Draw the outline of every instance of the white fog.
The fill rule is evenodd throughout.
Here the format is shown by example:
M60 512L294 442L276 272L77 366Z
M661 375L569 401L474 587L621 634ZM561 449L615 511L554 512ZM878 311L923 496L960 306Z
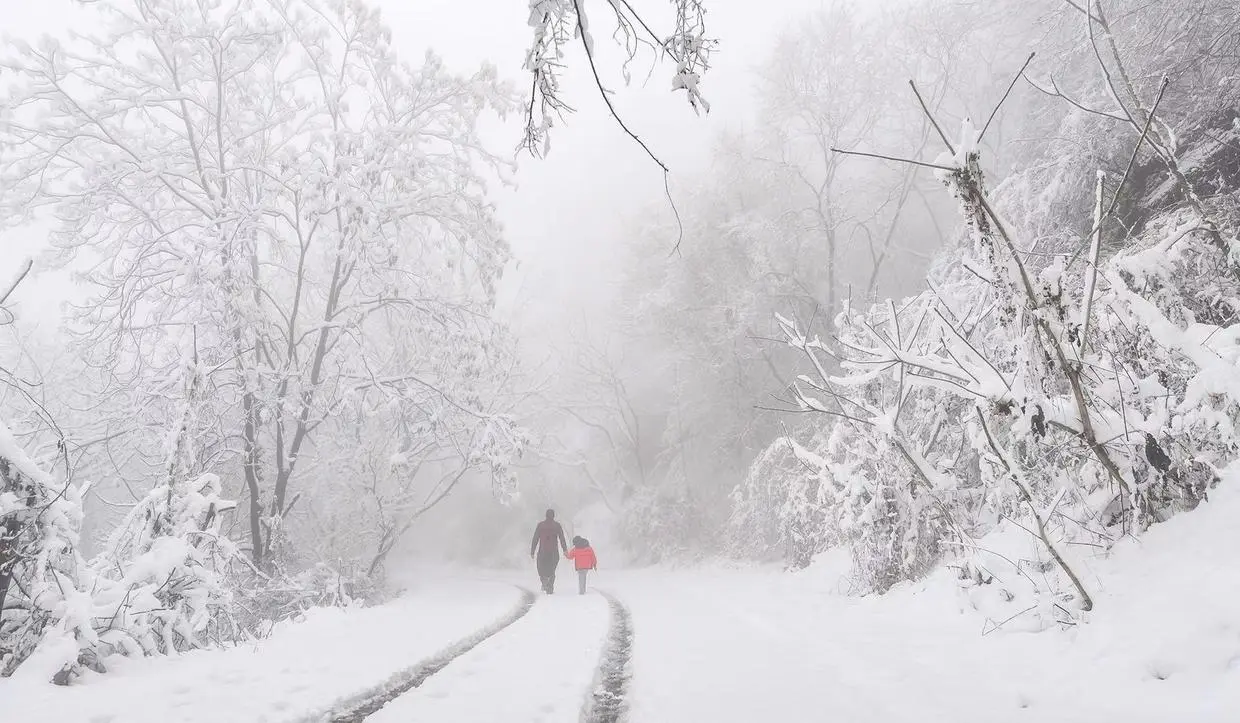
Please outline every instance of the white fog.
M67 723L373 721L549 723L1138 721L1226 723L1240 712L1240 198L1240 2L1231 0L282 0L0 0L0 721Z

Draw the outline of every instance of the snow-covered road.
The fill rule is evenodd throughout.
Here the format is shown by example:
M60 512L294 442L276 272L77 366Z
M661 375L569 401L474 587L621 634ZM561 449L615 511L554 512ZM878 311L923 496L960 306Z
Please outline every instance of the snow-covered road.
M381 684L355 695L335 706L328 716L333 723L360 723L390 702L416 688L457 659L506 629L527 614L537 599L533 591L520 587L522 599L507 615L480 629L428 658L422 660L394 674ZM305 723L316 723L324 717L317 714L306 717Z
M813 723L826 720L853 723L995 723L1094 723L1123 720L1127 723L1233 723L1240 718L1240 574L1233 558L1240 543L1240 489L1219 490L1209 505L1150 530L1140 543L1121 543L1108 558L1085 568L1099 608L1071 629L1029 634L1013 626L982 636L986 621L963 601L948 570L879 597L855 598L838 593L839 570L826 561L793 575L773 569L657 569L603 572L603 588L629 609L631 663L619 668L627 717L583 715L607 688L605 669L618 617L600 592L579 596L569 589L527 603L512 583L530 585L532 573L425 575L406 597L373 609L316 611L258 644L164 659L109 662L115 671L64 689L49 685L35 664L0 684L0 720L36 723L283 723L337 719L368 694L384 690L421 665L432 673L365 719L374 723L697 723Z
M499 634L460 657L415 690L394 700L368 719L368 723L481 723L487 721L520 721L524 723L569 723L579 720L583 703L591 691L608 631L609 614L606 600L594 593L583 596L561 593L540 598L529 613Z

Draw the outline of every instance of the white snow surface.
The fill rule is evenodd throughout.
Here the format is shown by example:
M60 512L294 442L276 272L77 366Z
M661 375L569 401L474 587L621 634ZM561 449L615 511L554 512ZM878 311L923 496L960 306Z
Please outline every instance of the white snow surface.
M844 721L851 723L1142 722L1225 723L1240 720L1240 489L1234 475L1198 508L1117 546L1107 558L1076 558L1097 606L1077 627L1029 633L1015 622L983 635L991 626L959 591L949 570L878 597L854 598L841 593L846 555L826 555L806 571L790 574L771 569L724 567L619 571L603 569L591 583L620 597L631 610L634 636L629 699L631 723L720 723ZM509 613L519 598L510 581L533 587L533 570L526 573L477 573L492 580L428 578L403 598L378 608L316 611L254 646L111 664L114 672L62 689L28 675L0 681L2 720L112 723L227 721L231 723L309 720ZM438 723L567 723L578 720L603 652L609 617L605 599L596 594L577 596L570 573L564 567L560 593L539 597L527 615L451 663L368 720Z
M490 640L457 659L417 689L397 699L367 719L368 723L500 722L543 723L577 722L584 700L591 691L608 627L608 607L604 598L593 592L578 596L575 581L562 574L564 590L538 600L528 614Z
M609 586L630 605L635 633L631 720L646 723L840 720L855 723L977 722L1086 723L1123 720L1127 723L1225 723L1240 720L1240 551L1240 485L1214 489L1209 502L1150 530L1141 540L1120 543L1109 559L1091 561L1085 581L1095 596L1096 610L1077 628L1030 634L1015 626L982 635L988 624L960 595L948 570L880 597L854 598L838 593L847 564L843 555L829 555L800 574L735 570L687 571L671 575L635 571Z
M281 623L268 639L225 650L194 651L172 658L155 657L142 659L108 658L108 674L86 673L82 682L65 688L49 684L46 676L35 676L38 665L22 666L11 679L0 679L0 720L27 723L267 723L301 720L330 710L336 704L382 683L392 674L438 652L508 613L520 601L517 588L496 582L437 581L413 590L390 604L370 608L314 609L298 622Z

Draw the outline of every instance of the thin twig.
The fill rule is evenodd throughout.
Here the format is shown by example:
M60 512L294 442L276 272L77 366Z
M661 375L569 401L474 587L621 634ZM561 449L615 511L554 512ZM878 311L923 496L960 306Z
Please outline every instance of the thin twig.
M631 20L635 21L650 37L655 44L662 49L664 53L673 60L679 62L680 59L673 53L666 42L658 37L658 36L649 26L642 17L632 6L627 0L615 0L612 3L614 9L617 2L625 7L632 17Z
M1053 77L1050 78L1052 90L1048 90L1039 85L1026 75L1022 74L1026 82L1036 90L1052 98L1058 98L1084 112L1106 118L1123 123L1128 123L1129 119L1111 112L1089 107L1063 93L1056 84Z
M939 164L929 163L921 161L873 153L849 150L833 147L829 150L833 152L842 154L874 158L919 166L947 171L954 171L958 169L952 167Z
M1131 112L1120 97L1110 70L1104 61L1094 33L1094 22L1097 21L1105 33L1109 36L1111 32L1109 26L1101 17L1101 7L1100 16L1096 18L1090 13L1086 11L1087 21L1086 25L1089 41L1100 69L1103 75L1108 89L1123 113L1128 123L1135 128L1137 123ZM1092 7L1095 0L1089 0L1089 7ZM1128 99L1132 102L1137 103L1136 97ZM1121 61L1117 54L1115 60L1117 64ZM1070 0L1064 0L1069 4L1075 6Z
M664 172L664 182L665 194L675 218L678 229L677 240L668 256L678 255L680 247L684 237L684 226L680 215L670 190L670 176L665 167Z
M576 23L593 77L600 94L610 113L624 132L640 145L647 154L665 173L669 172L668 166L656 156L653 152L625 123L616 110L609 96L610 92L604 86L598 71L591 45L591 35L583 23L582 18L581 0L572 0L576 14Z
M28 274L32 268L33 264L33 259L27 259L21 270L13 280L6 291L0 297L0 305L3 305Z
M1138 157L1139 151L1147 137L1158 108L1170 83L1169 77L1164 75L1154 103L1144 125L1125 171L1116 189L1111 203L1104 217L1109 217L1119 203L1120 193L1132 170Z
M1093 609L1093 601L1076 574L1066 562L1051 541L1047 532L1043 518L1036 506L1030 491L1020 479L1020 472L1014 462L1009 462L990 430L983 412L980 406L975 406L976 413L988 445L1020 493L1020 497L1027 505L1034 519L1037 529L1037 535L1061 569L1068 577L1080 596L1083 610L1087 612Z
M945 133L939 125L937 121L932 114L912 79L911 78L908 82L924 113L937 132L939 136L953 156L956 156L956 151Z
M1094 21L1100 21L1100 19L1095 16L1088 10L1082 7L1072 0L1064 0L1065 3L1089 18Z
M994 108L978 136L979 144L989 126L996 116L1001 107L1007 99L1018 80L1023 76L1026 69L1034 58L1037 53L1031 52L1018 72L1012 79L1008 87L1000 100Z
M1036 604L1026 608L1002 621L997 623L991 619L990 622L992 627L988 630L983 631L983 636L1000 629L1009 622L1020 616L1038 608Z

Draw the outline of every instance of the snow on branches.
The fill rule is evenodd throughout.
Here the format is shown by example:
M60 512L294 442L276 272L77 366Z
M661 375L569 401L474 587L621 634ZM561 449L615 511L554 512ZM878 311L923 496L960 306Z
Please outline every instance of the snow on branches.
M0 423L0 675L8 676L28 658L41 641L54 631L73 640L90 640L93 635L90 598L79 583L78 532L81 521L81 501L78 489L67 482L59 483L37 466L19 446L7 426Z
M489 65L467 75L453 74L432 54L416 65L401 61L377 12L362 0L296 0L236 5L174 0L110 0L89 5L101 22L80 41L25 47L2 64L17 81L3 104L12 109L0 145L0 208L16 215L41 207L57 219L53 242L65 257L106 257L85 275L94 297L76 313L77 342L89 360L115 372L123 392L144 395L175 378L184 348L195 345L205 393L194 399L197 446L214 450L214 464L239 470L251 559L268 573L275 571L310 493L330 498L337 482L330 473L358 449L341 442L358 416L395 408L410 419L405 447L466 460L496 412L485 390L505 373L506 340L491 317L498 281L511 256L487 197L487 183L512 167L487 149L477 133L481 117L514 109L516 100Z
M88 564L80 557L78 546L82 515L82 492L68 481L57 482L28 458L5 426L0 425L0 592L0 675L10 675L41 646L46 650L38 666L60 684L69 683L85 666L104 673L104 659L111 654L142 655L169 654L210 645L236 636L229 614L231 595L223 575L237 555L232 543L220 532L223 517L236 503L222 499L221 480L210 473L185 482L179 461L193 457L190 404L183 418L175 422L169 445L167 477L132 508L111 535L100 555ZM194 370L189 384L191 401L199 375Z
M98 642L129 655L170 654L219 642L233 631L228 617L231 594L222 576L237 554L231 542L219 532L223 518L237 503L222 498L221 482L216 475L206 474L192 480L169 483L152 489L128 514L108 540L102 553L90 564L96 580L95 606L110 615L96 615L97 619L107 618L98 633Z
M1099 182L1091 253L1045 259L1025 253L1010 223L997 211L981 170L978 132L966 122L956 146L936 162L937 174L958 202L970 243L942 262L929 279L930 290L914 298L841 312L827 338L811 334L793 319L779 319L788 345L804 354L807 369L790 390L795 409L828 418L808 441L780 440L808 470L789 477L790 488L778 492L788 507L778 514L790 524L816 505L826 510L816 537L826 543L838 536L852 545L866 589L882 590L925 569L927 561L947 550L958 551L962 583L977 587L1001 578L1005 601L1019 595L1044 621L1067 620L1094 604L1066 545L1106 546L1200 502L1240 452L1235 431L1240 418L1240 329L1235 308L1240 295L1226 252L1192 205L1160 215L1124 250L1105 261L1098 256L1103 184ZM1030 534L1041 550L1030 563L983 547L982 540L1005 521ZM801 493L806 478L824 487L814 500Z
M526 124L521 146L535 156L550 151L550 131L556 118L573 110L564 100L560 84L568 43L580 41L596 85L613 118L660 166L664 165L626 125L614 106L601 77L588 6L593 0L529 0L529 25L532 30L532 40L526 54L525 68L531 75L531 86L525 108ZM636 58L640 48L646 47L656 55L656 61L665 57L675 65L671 86L674 91L684 91L688 101L695 111L709 111L710 106L699 90L702 76L708 69L715 42L706 35L706 11L701 0L672 0L675 15L671 34L661 37L627 0L605 0L625 54L623 71L626 82L630 79L628 67Z

